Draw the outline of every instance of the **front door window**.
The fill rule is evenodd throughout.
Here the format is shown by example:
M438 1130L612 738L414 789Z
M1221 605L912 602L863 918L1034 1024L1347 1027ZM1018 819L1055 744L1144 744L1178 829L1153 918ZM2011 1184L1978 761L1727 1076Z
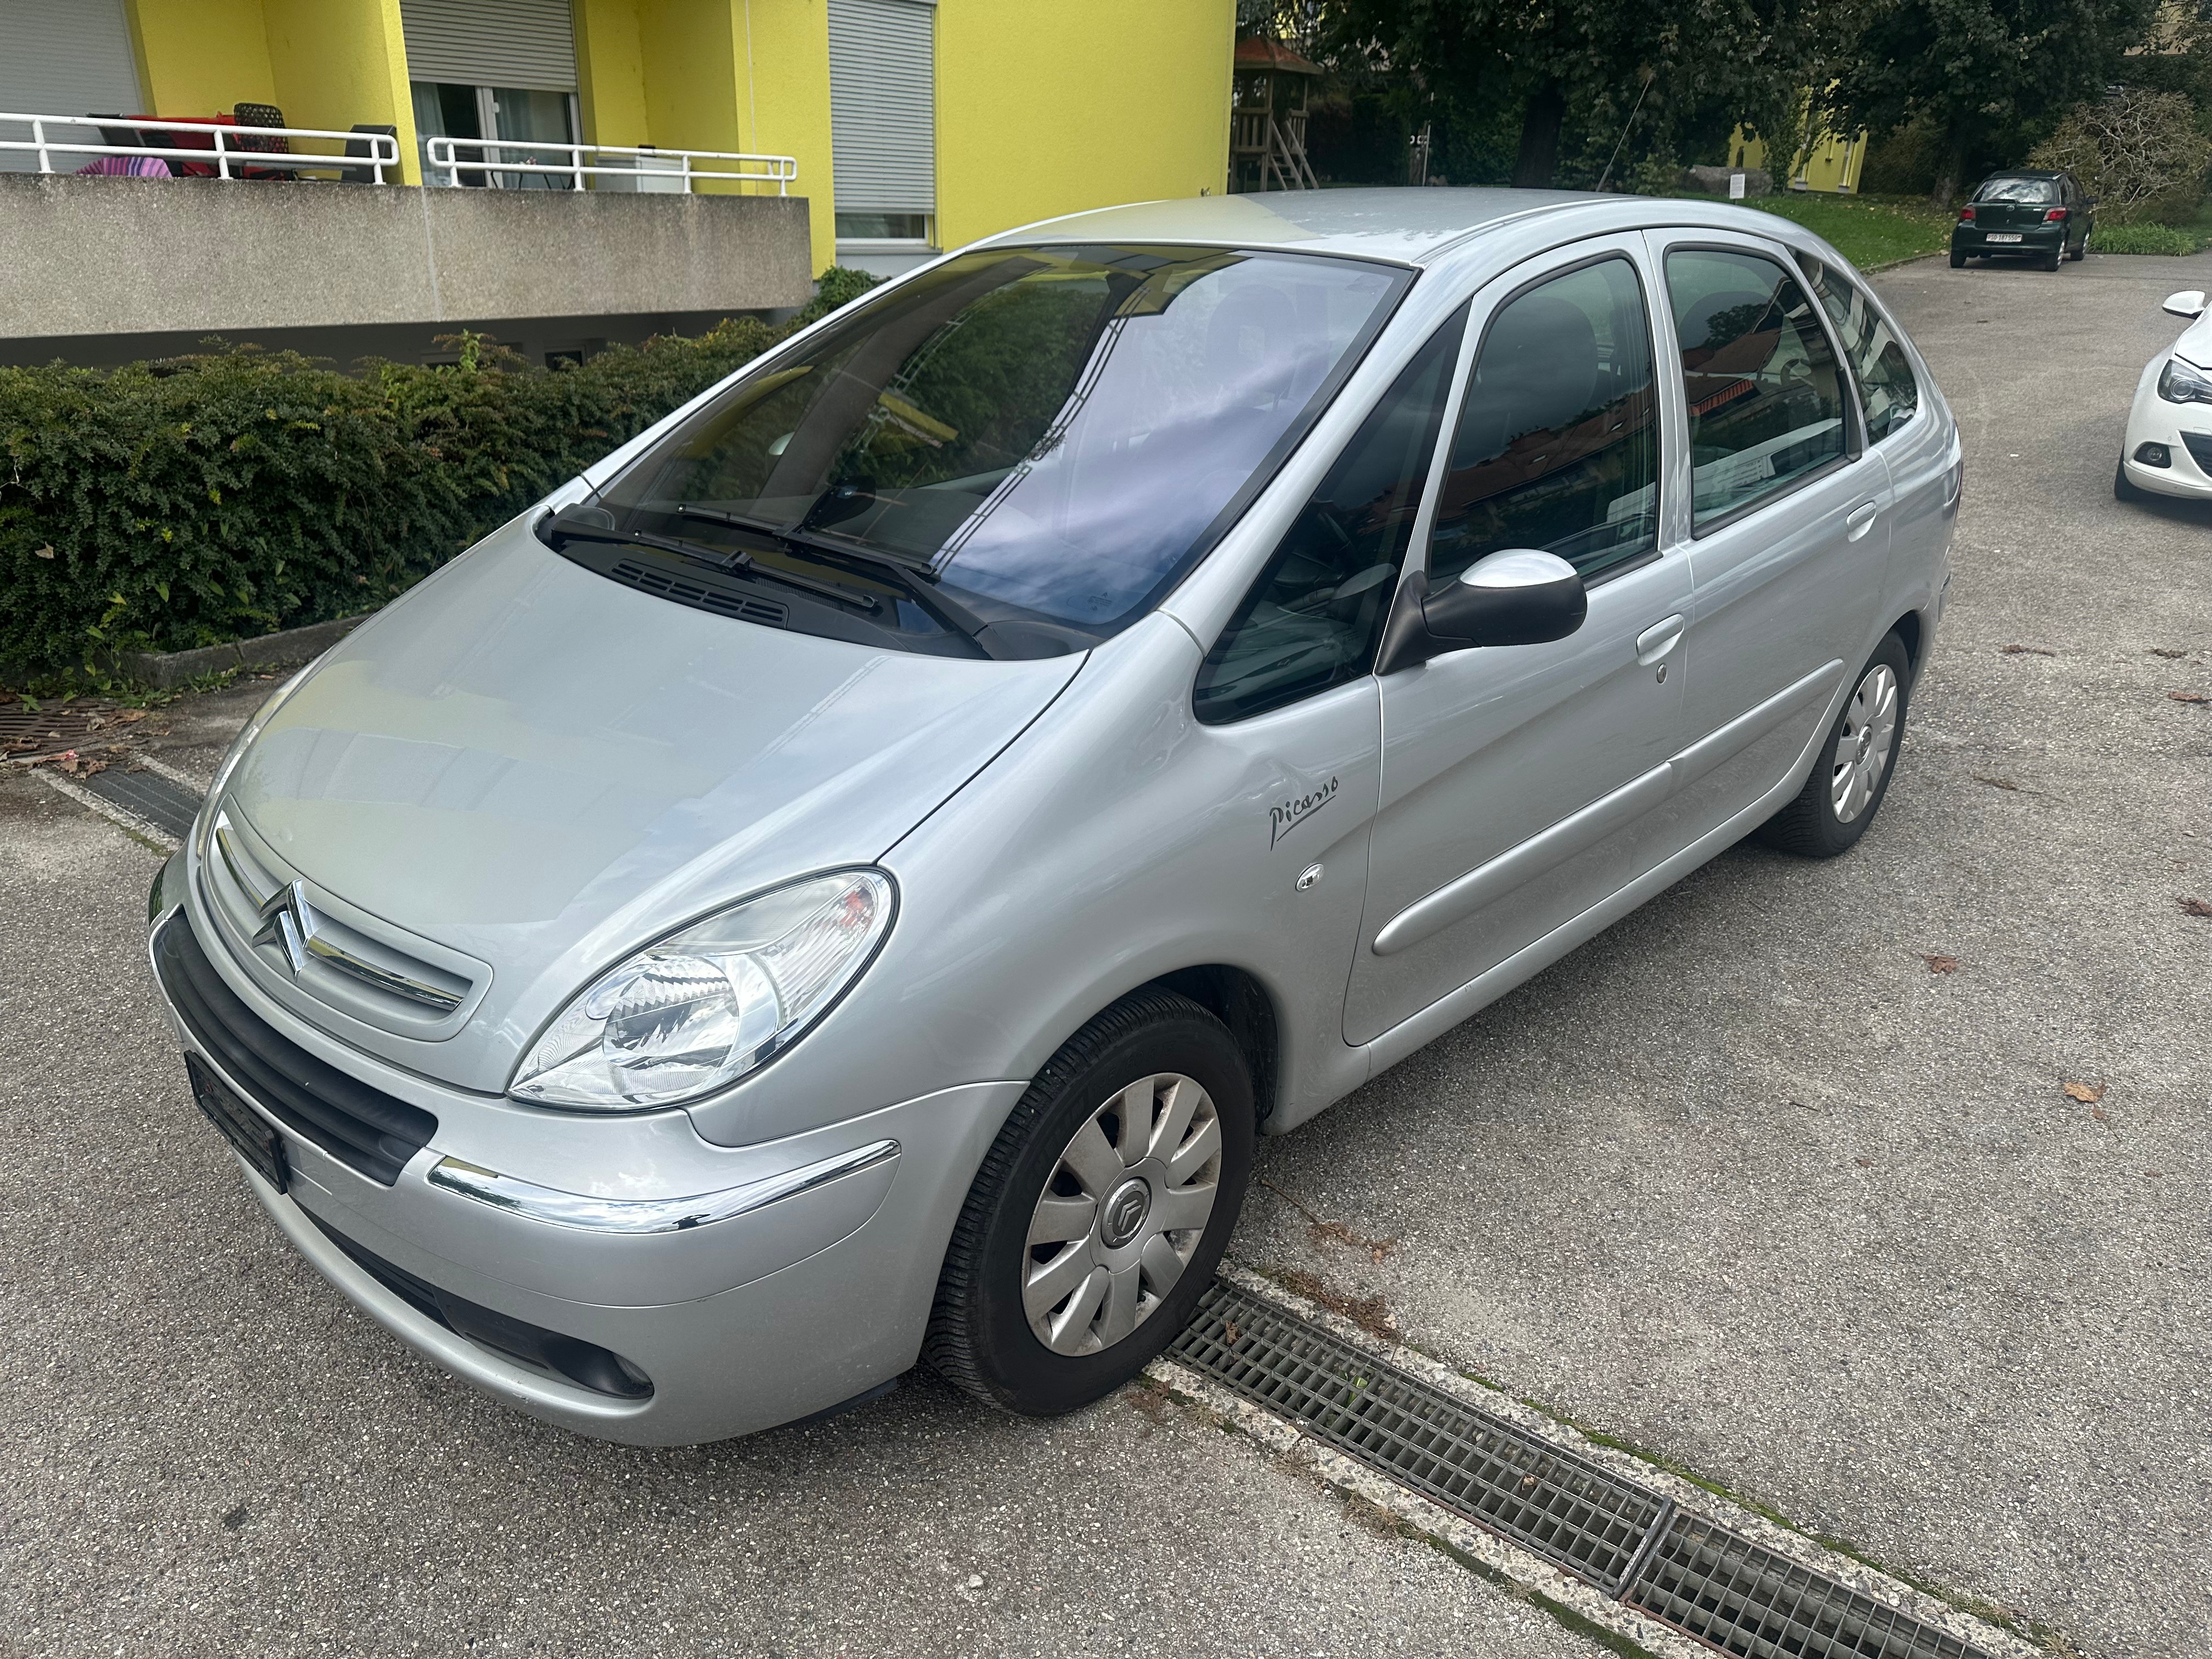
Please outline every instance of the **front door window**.
M1542 549L1568 559L1589 580L1650 555L1656 550L1658 448L1653 357L1640 283L1628 259L1613 256L1564 274L1517 295L1499 311L1486 334L1462 407L1437 514L1429 564L1431 587L1451 580L1476 559L1504 549Z

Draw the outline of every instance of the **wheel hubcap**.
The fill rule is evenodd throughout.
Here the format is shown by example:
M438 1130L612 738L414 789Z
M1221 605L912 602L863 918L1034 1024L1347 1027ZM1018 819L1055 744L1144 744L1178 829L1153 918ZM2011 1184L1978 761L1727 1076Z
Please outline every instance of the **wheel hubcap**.
M1831 782L1832 805L1838 823L1851 823L1867 809L1888 765L1893 748L1897 721L1899 683L1893 670L1886 664L1877 664L1865 673L1844 713L1843 735L1837 746Z
M1032 1330L1049 1349L1070 1356L1096 1353L1123 1340L1153 1312L1181 1278L1202 1237L1218 1194L1222 1144L1218 1115L1207 1091L1189 1077L1165 1073L1139 1079L1116 1093L1086 1119L1063 1150L1033 1212L1024 1260L1023 1304Z

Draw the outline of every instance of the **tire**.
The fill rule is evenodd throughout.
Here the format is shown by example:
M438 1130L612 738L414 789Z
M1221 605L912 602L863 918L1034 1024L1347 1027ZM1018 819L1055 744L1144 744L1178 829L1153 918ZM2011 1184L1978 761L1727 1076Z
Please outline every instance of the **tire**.
M1255 1127L1253 1086L1243 1055L1223 1023L1197 1004L1173 993L1146 991L1124 999L1086 1025L1050 1060L1017 1104L984 1160L954 1228L922 1352L925 1360L950 1382L983 1401L1023 1416L1060 1415L1097 1401L1133 1376L1188 1323L1233 1229L1251 1168ZM1152 1117L1148 1138L1132 1107ZM1192 1219L1192 1226L1162 1225L1171 1217Z
M2081 240L2065 256L2069 259L2075 262L2081 262L2086 258L2088 233L2085 232Z
M1865 665L1801 793L1760 828L1759 836L1771 846L1804 857L1831 859L1850 849L1862 837L1884 799L1904 736L1911 678L1911 659L1899 636L1892 631ZM1875 729L1871 741L1862 741L1858 734L1870 726ZM1846 758L1854 746L1856 757Z
M2063 241L2042 257L2041 269L2052 272L2059 271L2064 260L2064 245Z
M2113 489L2114 497L2122 502L2138 503L2147 499L2148 493L2132 483L2126 476L2124 459L2116 465Z
M1952 269L1961 269L1966 265L1968 255L1954 251L1949 254L1949 264Z

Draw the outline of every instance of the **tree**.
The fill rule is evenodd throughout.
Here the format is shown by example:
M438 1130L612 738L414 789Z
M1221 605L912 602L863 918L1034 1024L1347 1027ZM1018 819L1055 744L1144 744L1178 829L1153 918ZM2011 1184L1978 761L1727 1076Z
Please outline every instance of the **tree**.
M1887 134L1919 118L1936 135L1938 161L1930 200L1947 207L1972 164L2021 155L2069 109L2100 96L2118 71L2126 48L2142 40L2157 8L2157 0L1862 0L1841 29L1833 78L1819 82L1820 104L1831 131Z
M2165 208L2191 205L2203 196L2207 167L2212 164L2212 143L2198 128L2191 100L2178 93L2121 89L2097 103L2078 106L2030 158L2036 166L2071 170L2098 203L2100 216L2124 223Z
M1686 143L1716 144L1738 123L1777 137L1794 131L1808 74L1822 57L1812 0L1672 0L1660 6L1632 0L1337 0L1319 13L1319 27L1336 60L1386 66L1402 85L1418 85L1463 107L1519 107L1521 117L1515 185L1550 186L1571 157L1589 174L1625 137L1624 160L1676 155Z

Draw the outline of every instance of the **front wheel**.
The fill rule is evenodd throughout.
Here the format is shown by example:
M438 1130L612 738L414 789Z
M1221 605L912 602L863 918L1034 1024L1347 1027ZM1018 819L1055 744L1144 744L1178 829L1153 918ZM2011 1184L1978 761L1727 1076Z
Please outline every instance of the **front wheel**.
M1911 678L1911 660L1899 635L1887 634L1863 670L1801 793L1761 827L1759 834L1769 844L1805 857L1832 858L1849 849L1864 833L1886 794L1905 719Z
M2116 499L2123 502L2137 503L2147 500L2148 493L2132 483L2125 474L2125 463L2124 459L2116 467L2113 491Z
M1255 1121L1253 1091L1243 1055L1224 1025L1199 1005L1170 992L1139 992L1115 1005L1072 1038L1036 1078L987 1154L953 1231L925 1343L924 1358L951 1382L988 1402L1027 1416L1058 1415L1092 1402L1136 1376L1188 1323L1233 1230L1250 1170Z

